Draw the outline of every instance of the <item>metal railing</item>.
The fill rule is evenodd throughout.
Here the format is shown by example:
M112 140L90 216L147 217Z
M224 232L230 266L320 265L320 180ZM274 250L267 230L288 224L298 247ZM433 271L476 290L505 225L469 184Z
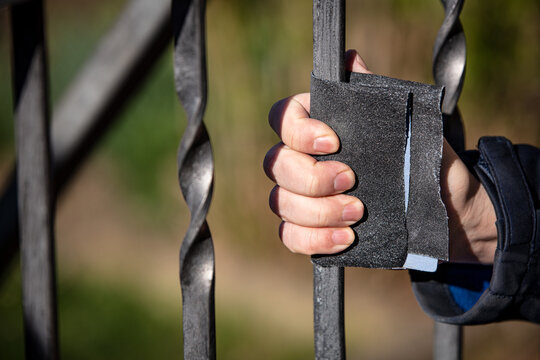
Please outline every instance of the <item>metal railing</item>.
M51 155L49 135L48 75L43 18L43 5L40 0L12 5L11 11L11 29L13 41L14 104L15 135L16 143L18 204L20 231L20 248L24 326L27 357L31 359L54 359L58 357L58 332L57 327L53 221L54 211L52 190L50 182Z
M172 0L172 19L169 0L132 0L114 27L104 38L95 54L91 57L50 116L49 112L47 55L43 26L43 0L0 0L0 6L10 7L13 40L14 112L16 135L17 167L0 200L0 271L4 271L20 245L23 291L23 302L26 356L30 359L58 359L58 353L53 224L54 200L113 121L130 96L134 94L173 36L176 92L187 113L188 123L178 152L178 174L180 186L191 213L191 221L180 252L180 273L183 301L184 359L212 359L216 358L214 312L214 257L212 240L206 218L212 194L213 178L213 159L210 141L203 120L207 95L205 33L205 0ZM446 15L436 40L433 58L433 71L436 84L447 86L443 107L445 135L455 149L463 149L463 129L457 105L463 82L465 66L465 41L459 17L463 4L463 0L442 0ZM344 306L344 268L314 265L314 322L316 359L345 359ZM313 14L314 52L313 71L319 78L341 81L344 76L345 0L314 0ZM434 359L461 359L462 327L436 323L434 335ZM136 25L141 31L131 32Z

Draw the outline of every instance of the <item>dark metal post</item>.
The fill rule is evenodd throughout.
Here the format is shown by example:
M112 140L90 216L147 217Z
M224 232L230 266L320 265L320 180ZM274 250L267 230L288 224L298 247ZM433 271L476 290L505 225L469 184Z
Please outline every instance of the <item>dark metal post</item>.
M150 70L170 43L171 28L170 19L170 2L166 0L131 0L113 28L103 38L95 52L68 88L53 111L51 129L51 142L53 157L54 194L59 194L94 147L109 128L130 98L141 86ZM0 276L4 272L16 253L18 245L18 225L16 180L13 175L0 198Z
M324 267L314 264L314 325L315 359L322 360L345 359L346 355L344 321L344 267Z
M345 359L344 303L344 269L340 267L324 267L314 264L314 322L315 358L319 360L328 359ZM345 0L314 0L313 5L313 72L319 78L336 81L343 81L345 77L344 55L345 51Z
M215 276L213 243L206 219L212 195L214 166L211 145L203 120L206 104L207 92L205 38L205 0L184 1L180 0L173 0L172 6L174 39L174 67L176 91L187 115L188 123L178 151L178 172L180 187L191 213L191 221L181 247L180 256L180 281L182 290L184 355L184 359L215 359L214 275Z
M462 327L450 324L435 322L434 329L433 359L438 360L460 360L462 355Z
M345 52L345 0L314 0L313 5L313 71L316 76L322 79L337 81L345 81L345 64L344 60Z
M58 359L57 322L55 284L53 221L53 201L50 180L50 163L51 153L49 135L48 82L43 17L43 5L41 0L33 0L26 3L14 4L11 9L11 21L13 41L13 53L16 149L17 157L17 177L21 249L21 256L23 307L26 353L26 359Z
M460 113L457 105L462 89L466 64L466 43L462 25L459 18L465 0L441 0L445 11L445 18L436 39L433 54L433 74L436 84L445 86L445 95L442 107L445 137L453 148L457 151L464 151L464 132ZM434 328L434 360L461 360L462 336L462 327L458 325L445 324L436 322Z
M436 38L433 53L433 75L436 84L445 86L445 94L442 106L444 125L444 133L445 137L453 148L457 151L464 151L464 132L460 114L457 103L461 94L465 74L466 60L466 43L462 25L460 21L459 16L463 7L464 0L441 0L445 11L445 17Z

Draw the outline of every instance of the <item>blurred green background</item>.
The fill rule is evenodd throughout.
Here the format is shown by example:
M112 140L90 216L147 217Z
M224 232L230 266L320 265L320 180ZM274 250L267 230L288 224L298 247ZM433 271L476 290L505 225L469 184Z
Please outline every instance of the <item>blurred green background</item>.
M56 225L60 336L63 359L120 359L177 358L181 356L181 308L177 260L180 243L190 217L177 185L175 155L186 120L173 88L172 53L169 47L146 82L58 202ZM312 359L311 265L308 258L286 252L277 237L278 220L267 207L267 195L272 186L262 172L262 158L277 139L265 120L270 107L277 99L308 89L311 64L311 0L285 1L211 0L207 7L209 100L205 118L213 142L216 165L216 180L209 220L216 247L217 350L219 359ZM540 145L540 4L537 0L506 1L468 1L462 15L468 46L467 73L460 104L470 149L481 135L505 135L514 141ZM346 298L347 351L350 359L429 359L431 355L432 323L417 306L405 272L347 269ZM358 49L373 72L411 80L431 82L431 50L444 13L438 1L384 0L348 1L347 17L347 47ZM55 103L127 3L123 1L48 0L46 4L52 105ZM514 322L465 329L465 359L540 359L540 330L536 325ZM23 358L19 265L15 262L0 284L0 359ZM0 9L0 175L5 179L13 164L13 144L9 20L7 9Z

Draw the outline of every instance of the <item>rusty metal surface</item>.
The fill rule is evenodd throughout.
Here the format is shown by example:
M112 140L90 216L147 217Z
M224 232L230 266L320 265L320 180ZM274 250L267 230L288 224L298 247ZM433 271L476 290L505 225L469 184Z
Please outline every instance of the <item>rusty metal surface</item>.
M174 60L174 68L176 91L187 115L188 123L180 144L178 155L178 170L179 184L191 214L191 221L180 250L180 281L182 290L184 359L215 359L214 272L215 274L213 244L206 218L212 196L214 169L212 150L207 131L203 121L207 97L206 58L205 47L205 0L193 0L189 1L173 0Z
M25 339L25 353L27 359L58 359L58 338L56 304L53 220L54 212L52 189L50 178L50 165L51 153L49 135L48 76L43 18L43 5L41 0L36 0L31 2L14 5L11 9L11 19L13 46L14 111L17 164L17 184L19 199L18 207L20 228L21 250L22 295Z
M328 359L345 359L344 301L344 269L340 267L323 267L314 263L314 328L315 358L319 360ZM345 80L345 65L344 61L345 49L345 0L313 0L313 73L319 78L328 80L341 81Z

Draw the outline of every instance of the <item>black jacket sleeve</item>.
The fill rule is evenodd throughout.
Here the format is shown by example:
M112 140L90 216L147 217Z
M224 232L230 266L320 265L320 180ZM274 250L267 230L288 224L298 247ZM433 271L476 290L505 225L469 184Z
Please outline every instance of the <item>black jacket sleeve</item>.
M441 264L435 273L410 272L414 292L420 305L427 314L438 321L456 324L479 324L514 319L522 319L540 324L540 150L532 146L524 145L512 145L507 139L500 137L485 137L480 139L477 151L464 153L462 158L485 187L494 205L497 219L498 242L493 266L454 264Z

